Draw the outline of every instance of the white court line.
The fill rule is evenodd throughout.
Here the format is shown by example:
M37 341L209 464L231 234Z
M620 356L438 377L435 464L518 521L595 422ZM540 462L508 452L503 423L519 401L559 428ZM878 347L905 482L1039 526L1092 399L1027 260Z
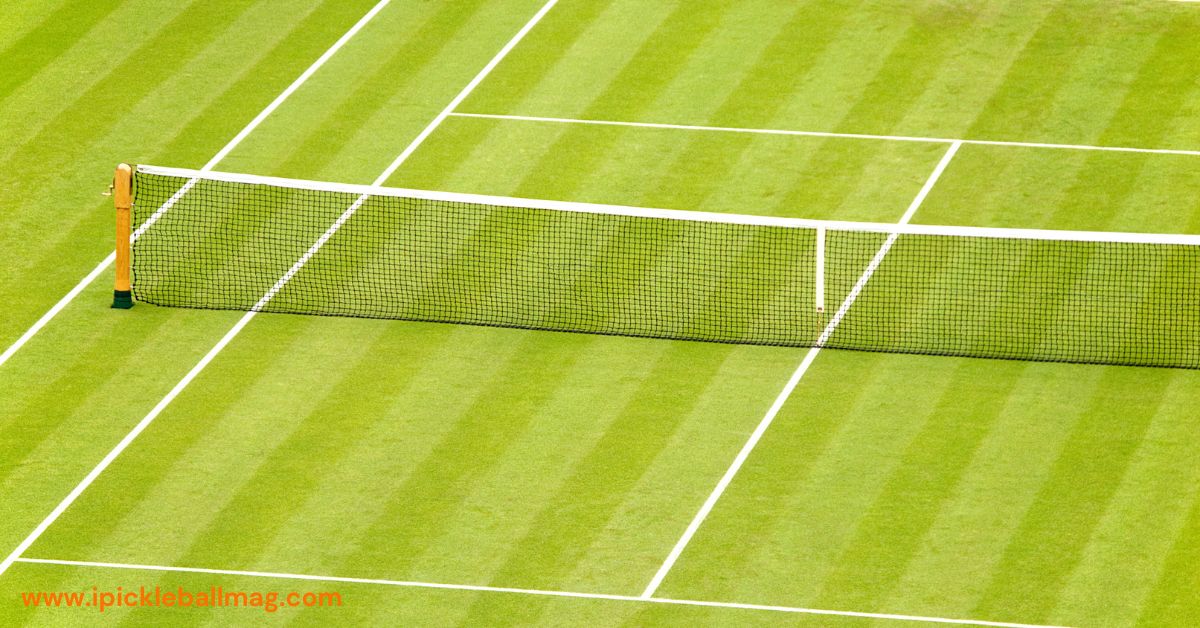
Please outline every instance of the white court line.
M175 398L242 329L254 317L254 312L247 312L203 357L152 409L83 479L37 526L0 564L1 576L21 554L41 536L45 531L149 425Z
M381 0L359 20L221 149L202 167L201 171L211 170L297 90L339 50L392 0ZM111 253L0 355L0 367L5 363L115 261L115 252ZM192 180L155 212L133 235L131 239L137 238L196 183Z
M550 117L475 113L453 113L455 117L537 122L647 128L792 136L893 141L902 142L961 144L1055 149L1193 156L1200 156L1200 150L1167 149L1031 142L960 139L931 137L788 130L658 123L579 119Z
M18 562L34 564L118 569L286 579L310 581L381 585L399 587L525 595L705 607L873 619L1008 628L1059 628L1054 626L899 614L847 611L768 605L652 597L648 598L623 595L457 584L347 577L271 572L163 566L136 564L48 559L20 558Z
M880 223L784 217L750 214L725 213L601 204L545 199L537 199L305 180L236 173L209 171L138 164L136 173L164 176L187 180L220 181L256 186L271 186L285 189L330 192L359 196L430 200L440 202L533 209L540 211L553 211L726 224L777 227L795 229L866 232L882 234L917 235L944 237L1066 241L1075 242L1200 246L1200 234L1184 234L999 228L953 225Z
M815 346L808 351L800 364L789 379L749 438L703 504L645 589L641 597L646 600L653 596L682 553L734 478L813 362L823 346L847 312L896 240L896 234L890 234L821 334ZM907 224L924 201L963 143L953 142L897 224L902 225Z
M0 355L0 365L4 364L50 321L60 312L93 281L109 267L115 260L115 251L110 254L61 299L44 314L10 346Z
M382 186L391 176L453 111L494 69L559 0L549 0L507 43L489 62L389 165L371 184L375 187ZM291 267L253 307L251 314L262 310L295 275L356 212L371 195L364 193L357 198L304 254Z
M246 313L134 428L115 446L55 508L0 564L0 574L4 573L22 554L94 481L212 360L232 340L299 270L336 232L357 210L368 196L363 195L345 211L252 309ZM453 108L462 102L475 88L559 0L549 0L542 8L491 60L451 102L405 149L377 178L375 185L381 185L451 112Z
M868 265L867 269L854 285L846 298L830 321L817 341L817 348L823 347L846 314L848 310L879 266L899 235L894 233L889 235L885 242ZM954 156L962 145L962 142L954 142L950 147L902 217L897 224L902 225L907 225L920 207Z

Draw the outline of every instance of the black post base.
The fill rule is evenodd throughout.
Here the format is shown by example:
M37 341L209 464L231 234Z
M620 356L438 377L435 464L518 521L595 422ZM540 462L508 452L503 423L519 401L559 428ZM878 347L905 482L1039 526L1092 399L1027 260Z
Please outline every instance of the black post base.
M128 309L132 308L134 304L132 298L131 291L114 290L114 295L113 302L111 307L117 309Z

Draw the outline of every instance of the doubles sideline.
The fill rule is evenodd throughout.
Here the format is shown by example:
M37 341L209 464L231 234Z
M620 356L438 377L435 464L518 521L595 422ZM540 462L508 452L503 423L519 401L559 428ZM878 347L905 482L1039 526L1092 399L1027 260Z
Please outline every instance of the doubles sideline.
M284 573L118 563L28 558L19 558L18 562L34 564L117 569L285 579L445 590L628 602L772 612L914 622L1005 628L1058 628L1043 625L897 614L850 611L769 605L653 597L639 597L624 595L457 584Z

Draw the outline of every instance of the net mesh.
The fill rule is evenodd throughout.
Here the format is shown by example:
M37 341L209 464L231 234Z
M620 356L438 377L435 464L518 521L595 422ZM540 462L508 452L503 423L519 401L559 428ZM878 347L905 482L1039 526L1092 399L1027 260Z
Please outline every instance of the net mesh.
M364 196L352 191L300 189L270 184L136 172L134 214L137 225L154 219L133 245L134 298L164 306L382 318L759 345L812 346L826 333L825 347L889 352L1151 366L1200 367L1200 247L1180 244L1100 242L914 234L828 229L825 236L825 312L816 311L817 229L594 213L386 195ZM279 288L280 281L350 207L353 215ZM829 325L837 308L848 301L843 317ZM847 300L857 282L862 290Z

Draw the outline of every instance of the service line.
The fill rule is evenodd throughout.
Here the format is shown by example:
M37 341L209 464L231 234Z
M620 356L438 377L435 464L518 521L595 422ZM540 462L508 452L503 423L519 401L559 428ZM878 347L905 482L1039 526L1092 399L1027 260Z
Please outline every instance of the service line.
M1186 156L1200 156L1200 150L1149 148L1032 142L950 138L873 134L846 133L815 131L713 126L604 120L596 120L535 116L456 112L452 115L458 117L533 122L609 126L697 131L849 139L925 143L960 144L1074 150L1135 153Z

